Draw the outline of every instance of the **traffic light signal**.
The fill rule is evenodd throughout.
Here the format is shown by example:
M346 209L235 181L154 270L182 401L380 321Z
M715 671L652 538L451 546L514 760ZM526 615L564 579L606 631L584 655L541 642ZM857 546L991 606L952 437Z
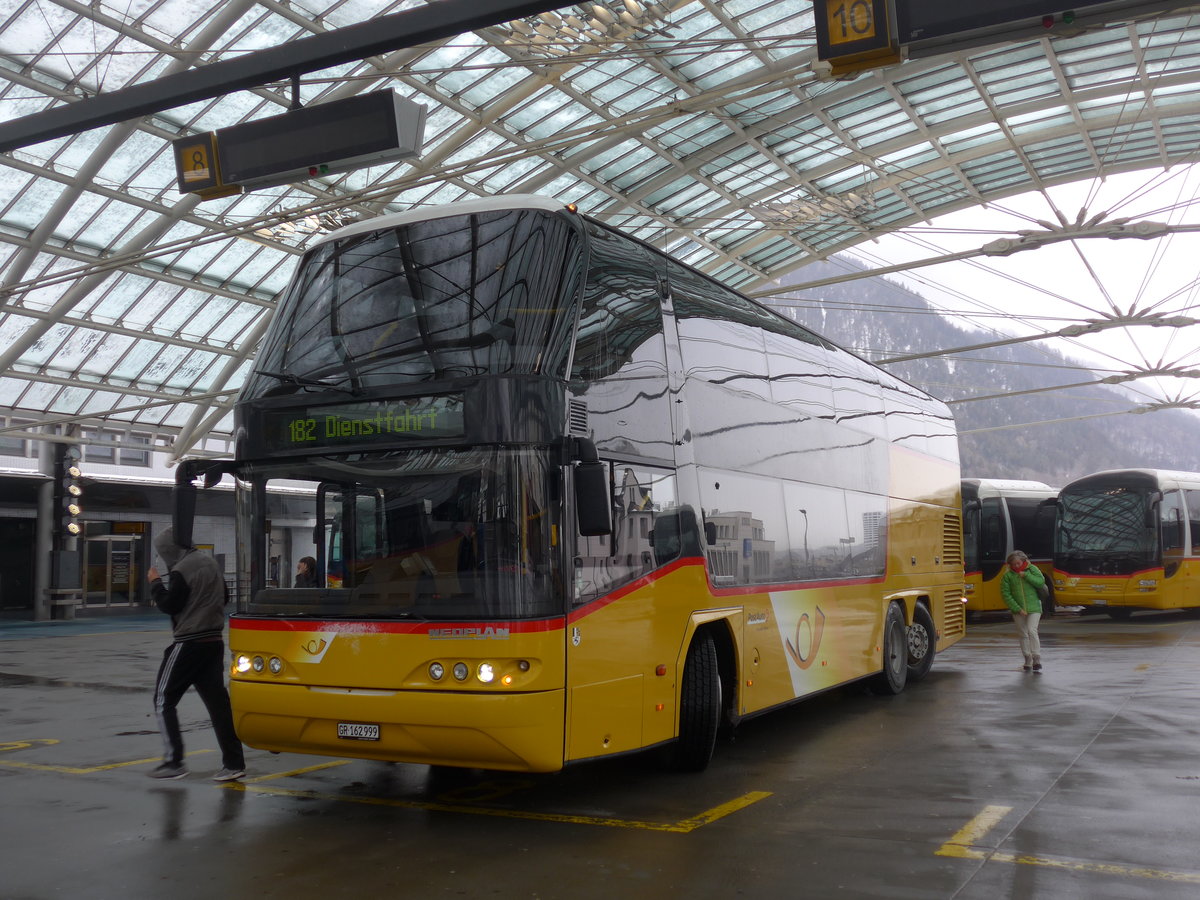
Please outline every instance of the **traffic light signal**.
M82 473L79 467L80 451L77 446L67 446L62 453L60 478L61 482L60 499L62 519L62 532L64 536L76 536L82 533L82 525L80 520L82 513L82 488L81 483Z

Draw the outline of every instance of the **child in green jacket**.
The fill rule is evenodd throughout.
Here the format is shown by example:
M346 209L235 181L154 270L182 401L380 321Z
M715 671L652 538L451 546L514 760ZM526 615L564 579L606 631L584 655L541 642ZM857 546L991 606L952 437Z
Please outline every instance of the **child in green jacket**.
M1039 569L1030 565L1029 559L1024 552L1017 550L1009 554L1006 560L1007 567L1001 578L1001 596L1012 613L1017 626L1024 659L1023 670L1028 671L1042 671L1038 631L1042 610L1038 589L1045 584L1045 578Z

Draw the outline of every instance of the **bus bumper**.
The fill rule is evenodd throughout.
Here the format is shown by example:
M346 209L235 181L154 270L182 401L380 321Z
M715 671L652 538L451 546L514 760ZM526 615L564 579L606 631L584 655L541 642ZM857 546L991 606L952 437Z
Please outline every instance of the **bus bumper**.
M560 690L513 694L470 694L455 692L365 690L311 687L283 684L257 684L233 680L229 687L237 734L247 746L272 751L502 770L538 772L555 772L563 767L564 692ZM378 738L367 739L339 737L339 725L378 726ZM373 734L373 728L342 730Z

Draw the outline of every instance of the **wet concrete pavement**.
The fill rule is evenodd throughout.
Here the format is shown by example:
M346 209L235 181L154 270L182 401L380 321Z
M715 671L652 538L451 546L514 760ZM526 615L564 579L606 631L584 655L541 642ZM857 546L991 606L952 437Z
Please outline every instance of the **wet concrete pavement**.
M975 624L965 640L938 658L929 678L897 697L875 697L850 687L746 723L719 744L711 768L698 775L665 774L651 754L583 766L552 776L465 772L249 751L247 781L220 787L209 780L220 760L201 703L190 693L181 706L191 777L163 784L144 777L161 753L148 689L169 636L164 620L148 617L31 624L0 622L0 898L184 898L475 897L534 898L691 897L1010 898L1194 898L1200 896L1200 622L1176 614L1146 614L1120 624L1101 617L1061 617L1043 622L1045 673L1024 674L1012 624L999 619Z

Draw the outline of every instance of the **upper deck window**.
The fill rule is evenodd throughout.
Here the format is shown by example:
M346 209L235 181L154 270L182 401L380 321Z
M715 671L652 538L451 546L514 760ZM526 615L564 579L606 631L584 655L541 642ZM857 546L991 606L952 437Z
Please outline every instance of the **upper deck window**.
M264 342L256 373L248 382L243 399L279 392L282 385L338 388L353 392L374 387L483 374L564 374L580 266L579 242L568 219L538 210L503 210L412 223L355 235L320 246L305 259Z

